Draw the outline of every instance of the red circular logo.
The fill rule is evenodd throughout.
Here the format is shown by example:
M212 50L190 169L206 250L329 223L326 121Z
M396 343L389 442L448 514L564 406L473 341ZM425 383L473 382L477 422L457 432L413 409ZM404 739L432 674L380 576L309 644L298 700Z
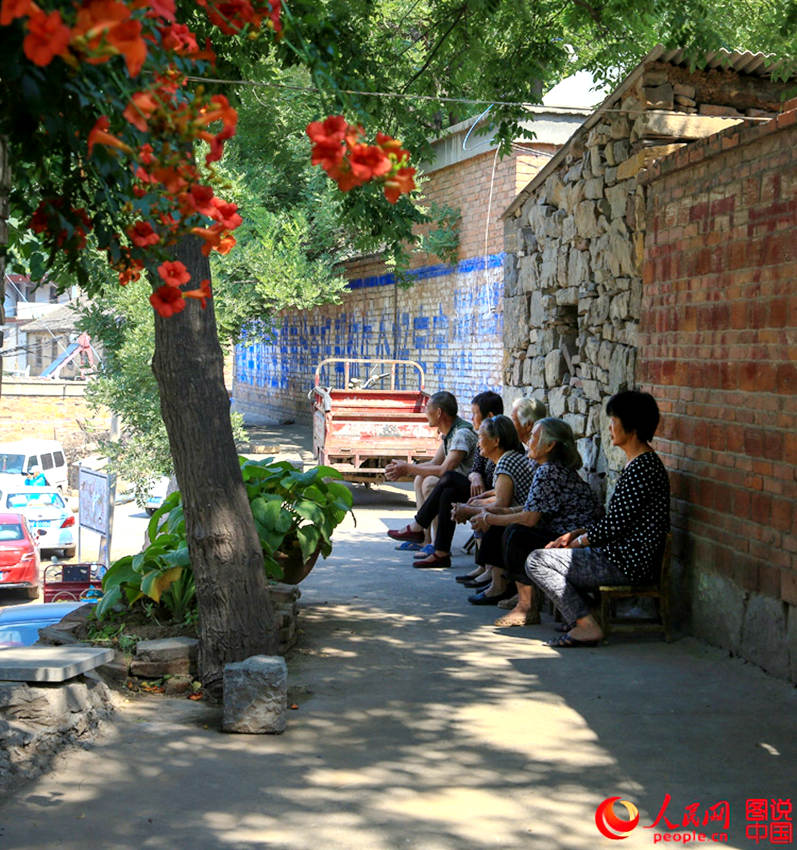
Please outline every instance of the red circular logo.
M605 799L597 808L595 818L597 828L605 837L615 840L621 840L627 838L629 833L636 827L639 821L639 812L635 805L629 801L623 800L618 796ZM618 817L613 806L618 802L625 808L629 819L625 820Z

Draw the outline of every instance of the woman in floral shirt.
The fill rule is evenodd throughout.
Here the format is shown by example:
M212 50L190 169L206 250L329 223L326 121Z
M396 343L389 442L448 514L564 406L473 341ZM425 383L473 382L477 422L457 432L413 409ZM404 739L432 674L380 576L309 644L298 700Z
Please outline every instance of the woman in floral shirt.
M489 508L472 520L473 527L480 530L504 528L501 569L493 569L493 585L485 591L486 598L505 598L514 594L516 583L518 598L515 608L495 622L498 627L539 623L539 592L534 593L531 582L524 570L526 559L530 552L545 545L574 524L590 522L602 516L602 509L592 490L577 472L582 464L571 427L561 419L545 418L534 424L529 443L529 456L533 459L535 473L524 505L506 509Z

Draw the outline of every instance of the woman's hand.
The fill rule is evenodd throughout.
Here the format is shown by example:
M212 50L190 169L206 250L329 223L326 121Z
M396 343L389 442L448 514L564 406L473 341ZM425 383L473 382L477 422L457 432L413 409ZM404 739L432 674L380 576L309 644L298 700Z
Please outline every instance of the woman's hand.
M452 506L451 519L458 523L464 523L472 515L473 511L466 503L454 503Z
M390 481L396 480L402 477L405 473L406 467L406 463L398 460L393 460L385 467L385 478Z
M471 518L470 525L474 531L485 532L489 529L488 518L487 520L488 515L486 511L484 511Z
M485 484L482 476L478 473L471 473L469 477L471 486L470 489L471 498L477 497L483 493L485 489Z
M547 544L544 548L548 549L559 548L572 548L572 543L579 535L581 531L572 531L561 535L557 538Z

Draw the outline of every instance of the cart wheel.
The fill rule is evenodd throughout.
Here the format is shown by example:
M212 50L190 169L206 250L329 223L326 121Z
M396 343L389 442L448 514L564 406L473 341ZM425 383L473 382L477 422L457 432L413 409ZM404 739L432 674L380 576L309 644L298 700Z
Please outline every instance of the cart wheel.
M53 596L51 600L52 602L63 601L79 601L79 599L73 592L69 591L60 591Z
M95 600L99 599L103 596L103 592L101 589L92 587L82 591L79 597L80 600Z

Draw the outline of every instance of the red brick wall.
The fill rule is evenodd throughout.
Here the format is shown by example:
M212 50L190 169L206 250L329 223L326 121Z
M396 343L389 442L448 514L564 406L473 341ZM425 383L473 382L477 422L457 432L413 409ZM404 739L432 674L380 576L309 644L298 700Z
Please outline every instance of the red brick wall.
M658 163L648 176L648 222L639 361L639 383L659 400L663 416L656 444L670 470L673 493L673 524L676 550L690 569L714 571L743 590L797 605L797 538L795 534L795 461L797 457L797 398L795 394L795 334L797 330L797 154L797 111L793 110L764 125L733 129L693 144Z

